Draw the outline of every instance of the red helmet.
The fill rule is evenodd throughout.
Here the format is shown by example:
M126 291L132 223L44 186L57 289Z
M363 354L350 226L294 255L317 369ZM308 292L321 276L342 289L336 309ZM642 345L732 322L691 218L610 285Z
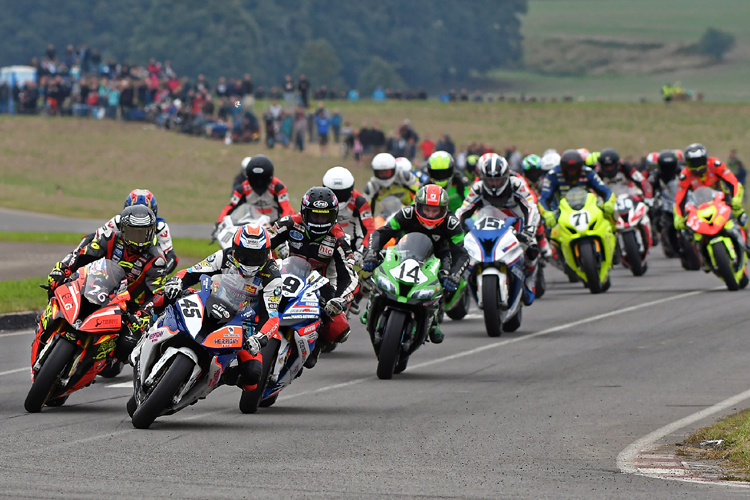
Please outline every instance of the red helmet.
M446 216L448 211L448 198L447 194L443 188L435 184L429 184L420 188L415 197L415 209L418 221L430 231L442 223Z
M271 248L270 237L266 229L259 225L253 224L246 224L237 229L232 242L232 256L233 262L243 277L248 277L254 275L258 270L269 258L269 253Z

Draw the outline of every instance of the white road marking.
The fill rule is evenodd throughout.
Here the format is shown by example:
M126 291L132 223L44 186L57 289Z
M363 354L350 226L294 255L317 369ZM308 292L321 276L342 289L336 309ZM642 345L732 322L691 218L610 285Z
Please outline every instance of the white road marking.
M120 383L110 384L105 387L109 388L128 388L132 389L133 387L133 382L131 381L127 381L129 382L124 382Z
M657 441L670 434L710 416L723 411L745 400L750 398L750 389L718 403L667 425L635 441L619 454L617 458L617 468L624 473L639 475L663 479L676 480L705 484L717 484L748 488L750 485L728 481L708 482L704 480L675 477L666 477L658 474L658 470L649 470L645 468L639 468L634 465L634 460L641 452L655 449Z
M0 376L2 376L21 372L25 371L30 372L30 367L22 367L24 368L20 368L12 370L1 372L0 371Z

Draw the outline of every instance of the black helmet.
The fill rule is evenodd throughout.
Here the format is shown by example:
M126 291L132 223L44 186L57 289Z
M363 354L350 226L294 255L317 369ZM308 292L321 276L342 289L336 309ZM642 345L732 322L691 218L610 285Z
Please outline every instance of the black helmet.
M606 148L601 150L598 161L600 166L600 174L604 177L611 179L614 178L619 170L620 164L620 157L616 150L610 148Z
M662 176L662 178L668 180L674 177L678 169L679 160L674 150L667 149L660 152L658 156L657 164Z
M300 212L304 223L309 234L315 239L321 238L327 234L336 223L338 212L338 201L332 190L326 187L313 187L306 192L302 199Z
M256 194L261 194L267 190L274 176L274 166L270 159L266 156L261 154L252 157L244 169L245 175L251 187Z
M132 205L124 209L120 216L120 229L123 241L130 250L138 253L142 253L149 249L155 243L156 229L156 217L151 209L143 205Z
M686 147L684 154L687 166L691 173L697 176L703 176L707 170L707 149L701 144L695 143Z
M584 164L584 160L580 153L577 150L569 149L562 154L560 161L560 165L563 176L567 182L571 183L573 182L577 182L580 177Z

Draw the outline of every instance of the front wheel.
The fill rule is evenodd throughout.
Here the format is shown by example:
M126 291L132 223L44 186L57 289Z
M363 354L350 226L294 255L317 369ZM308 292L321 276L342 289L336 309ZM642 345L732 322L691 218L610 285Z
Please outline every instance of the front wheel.
M460 298L452 309L446 311L447 316L453 320L460 320L465 317L469 310L470 302L470 298L468 290L464 289L462 298Z
M593 242L586 242L578 246L579 247L581 266L586 278L586 285L592 294L598 294L602 292L601 282L599 276L599 271Z
M626 259L631 271L634 276L640 276L644 274L646 270L642 262L638 243L634 231L629 231L622 234L622 237L625 254L624 258Z
M280 340L272 338L268 342L266 346L261 349L262 363L261 377L255 388L247 391L243 390L239 404L240 411L245 414L252 414L256 413L260 404L262 396L266 389L268 381L269 374L274 364L279 349L281 344Z
M484 319L487 333L489 337L499 337L502 333L501 313L498 306L498 299L499 289L498 276L494 275L481 276L482 282L482 295Z
M735 278L733 268L726 247L723 242L713 244L713 255L718 275L724 280L727 287L730 291L735 291L739 289L739 285Z
M192 373L195 364L193 360L184 354L178 353L174 357L170 365L160 380L157 381L155 386L134 412L131 418L132 424L135 428L143 429L147 429L162 412L170 406L175 395L179 389L188 379Z
M54 390L62 374L62 372L68 364L77 346L66 339L61 337L57 341L41 367L24 402L24 406L27 412L33 413L40 412Z
M391 310L386 323L378 358L378 364L376 372L379 379L391 379L393 375L398 362L401 349L401 343L403 334L403 330L406 322L406 315L403 311Z

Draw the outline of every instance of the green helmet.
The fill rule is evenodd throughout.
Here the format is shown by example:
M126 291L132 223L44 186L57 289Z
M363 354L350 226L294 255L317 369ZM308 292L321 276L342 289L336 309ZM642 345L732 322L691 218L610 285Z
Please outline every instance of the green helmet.
M468 156L466 161L467 163L467 169L466 167L467 172L472 174L477 176L476 167L477 166L480 156L481 155L477 155L473 154Z
M444 188L446 188L451 183L454 173L455 162L452 156L448 153L444 151L436 151L429 158L427 172L432 182Z
M541 159L537 154L532 154L525 157L522 161L523 169L527 171L530 170L540 169Z
M589 154L589 155L585 160L586 165L590 167L594 167L598 162L600 154L600 152L593 152Z

